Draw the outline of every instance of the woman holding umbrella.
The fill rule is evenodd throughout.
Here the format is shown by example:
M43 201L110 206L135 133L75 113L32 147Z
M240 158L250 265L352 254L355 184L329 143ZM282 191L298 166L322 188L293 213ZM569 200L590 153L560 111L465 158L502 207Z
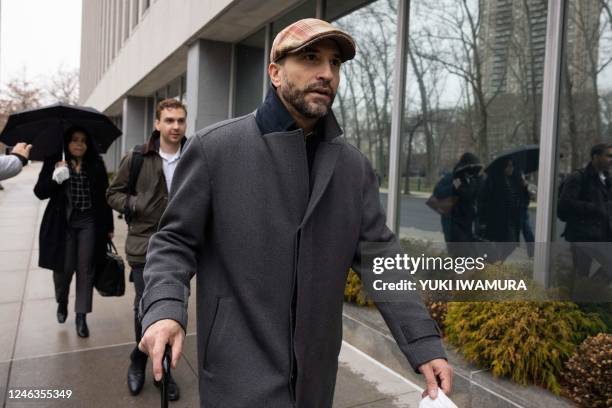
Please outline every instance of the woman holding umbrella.
M108 179L103 160L98 153L92 140L85 129L73 126L65 132L64 139L65 162L58 153L46 159L34 190L35 195L41 200L50 199L42 219L39 241L39 267L53 270L56 300L58 304L57 317L59 323L65 322L67 316L68 296L72 276L76 271L76 330L79 337L89 337L89 332L86 320L86 314L92 311L92 301L93 287L96 265L104 260L107 241L113 237L113 222L112 211L105 200L105 192L108 186Z

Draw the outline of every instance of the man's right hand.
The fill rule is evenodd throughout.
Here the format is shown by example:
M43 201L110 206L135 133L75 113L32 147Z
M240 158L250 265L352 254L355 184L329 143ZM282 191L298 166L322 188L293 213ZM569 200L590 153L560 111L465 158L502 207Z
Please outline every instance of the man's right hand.
M21 142L23 143L19 143L15 144L15 145L11 151L11 153L19 155L25 158L26 159L28 159L32 145L28 144Z
M149 355L152 361L154 377L156 381L160 381L162 377L162 360L166 344L170 345L172 349L172 360L171 364L172 368L176 368L176 365L181 356L185 334L182 327L177 321L170 319L164 319L156 322L147 328L138 346L141 351Z

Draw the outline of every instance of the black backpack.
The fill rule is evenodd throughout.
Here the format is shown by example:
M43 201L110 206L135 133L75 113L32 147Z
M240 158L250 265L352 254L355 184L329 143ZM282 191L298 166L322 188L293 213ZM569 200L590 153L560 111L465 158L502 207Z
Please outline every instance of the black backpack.
M557 215L560 220L564 222L568 222L568 214L564 213L559 210L559 203L561 200L563 190L567 183L567 180L573 175L569 175L561 182L558 189L557 206ZM584 169L577 169L571 174L578 173L580 176L580 196L582 196L586 179L584 172Z
M133 148L130 167L128 179L128 193L130 197L136 194L136 185L143 163L143 157L144 145L138 145ZM130 224L132 217L131 209L129 207L126 202L124 213L124 217L127 224Z

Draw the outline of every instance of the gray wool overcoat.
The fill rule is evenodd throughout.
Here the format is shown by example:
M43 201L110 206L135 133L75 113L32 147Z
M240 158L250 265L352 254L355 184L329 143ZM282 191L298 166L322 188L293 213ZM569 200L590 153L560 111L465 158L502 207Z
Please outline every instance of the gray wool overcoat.
M386 242L400 250L395 236L385 225L385 216L380 203L377 179L369 162L360 151L346 142L332 113L323 118L324 137L318 148L313 166L313 188L309 195L309 172L302 130L261 134L253 114L216 124L191 137L174 174L170 202L161 220L159 230L150 241L144 275L146 287L141 303L144 329L161 318L175 319L186 329L191 276L197 275L197 329L199 389L201 406L222 408L331 407L332 403L342 336L343 293L348 270L352 266L359 272L360 242ZM434 358L445 358L437 327L416 294L405 303L380 303L376 304L413 369Z

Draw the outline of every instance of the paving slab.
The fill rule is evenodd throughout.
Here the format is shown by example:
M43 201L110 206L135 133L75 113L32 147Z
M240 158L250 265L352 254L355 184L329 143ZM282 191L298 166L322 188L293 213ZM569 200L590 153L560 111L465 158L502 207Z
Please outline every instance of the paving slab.
M24 303L24 308L22 313L14 358L32 357L57 353L126 343L134 341L133 326L132 301L126 297L114 298L105 298L94 296L93 313L88 314L87 321L90 331L90 338L81 338L77 336L74 321L75 315L73 309L74 301L70 302L68 318L65 323L59 324L56 319L56 311L57 305L54 298L31 300Z
M51 271L39 270L35 273L31 271L29 276L40 277L45 280L47 284L33 284L28 289L28 299L24 304L15 353L15 358L22 358L97 347L134 342L133 303L133 284L126 285L126 294L121 297L101 297L95 291L92 309L92 313L88 314L87 320L90 331L90 337L85 339L79 338L76 334L74 319L74 280L72 285L71 294L69 298L68 317L64 324L59 324L56 319L56 312L57 304L54 299L52 281L50 277ZM195 309L195 302L190 302L189 308L191 327L195 327L196 314Z
M23 270L16 270L12 271L0 271L0 279L4 288L0 292L0 303L18 302L22 299L24 287L26 279L26 272Z
M5 397L6 393L6 387L8 382L8 378L10 366L10 363L6 362L2 363L0 363L0 401L4 402Z
M28 271L27 276L25 299L26 301L30 300L45 299L54 299L55 295L54 293L53 276L53 271L45 269L35 268ZM75 289L75 280L73 279L70 291L71 297L74 297Z
M20 311L21 307L21 303L17 302L9 303L0 304L0 362L6 362L11 359L16 337Z
M38 263L39 257L39 253L38 249L34 250L34 248L30 253L30 257L29 262L30 268L34 269L35 268L39 268ZM38 242L36 241L38 240L34 241L32 242Z
M10 230L20 227L4 227L0 227L0 248L5 251L22 251L31 249L33 244L33 231L27 231L11 232Z
M145 385L141 393L135 397L130 395L127 386L126 375L129 362L127 357L132 349L131 345L100 348L99 349L65 353L39 358L17 360L13 362L8 389L38 389L71 390L73 395L68 399L24 400L7 400L6 407L79 407L97 408L102 407L153 407L160 405L160 393L153 384L150 369L150 361L147 367L147 375ZM170 406L174 407L197 407L199 403L197 388L197 378L186 364L179 364L172 374L181 390L181 399Z
M31 248L24 250L4 250L0 246L0 272L5 271L23 270L24 271L28 269L29 264L30 260Z
M199 364L198 365L197 350L197 337L195 333L191 333L186 336L185 341L183 345L183 358L192 369L197 373L198 368Z
M373 407L384 408L417 408L420 401L422 389L417 385L409 381L392 370L384 366L348 343L343 342L339 358L339 367L333 408Z

